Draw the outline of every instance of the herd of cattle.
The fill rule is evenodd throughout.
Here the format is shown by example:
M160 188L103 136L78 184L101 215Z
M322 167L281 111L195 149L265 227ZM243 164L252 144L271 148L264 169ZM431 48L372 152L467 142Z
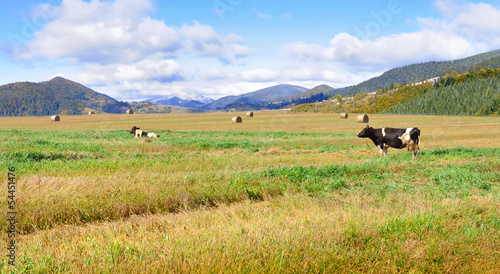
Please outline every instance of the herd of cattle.
M380 148L380 151L383 156L387 156L387 148L392 147L392 148L401 149L406 147L408 151L412 151L413 155L413 159L418 159L420 152L419 145L420 147L420 130L417 128L408 128L404 129L394 128L380 128L376 129L366 125L363 129L357 136L360 138L370 138L376 146ZM160 136L152 132L147 132L140 129L139 127L133 126L133 127L129 134L134 134L134 138L144 137L159 138Z

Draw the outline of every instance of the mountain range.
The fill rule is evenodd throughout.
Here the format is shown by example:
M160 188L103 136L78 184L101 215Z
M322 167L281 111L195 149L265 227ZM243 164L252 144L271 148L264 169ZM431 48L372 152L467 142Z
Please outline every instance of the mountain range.
M276 102L284 100L289 97L297 95L307 91L309 89L299 86L283 84L278 85L262 89L252 92L236 96L226 96L212 102L201 107L210 110L217 110L226 109L232 105L240 103L245 104L252 105L267 104Z
M464 73L474 68L482 67L496 68L500 67L500 50L496 50L485 53L461 59L451 61L429 62L410 65L392 69L377 77L372 78L356 85L335 89L327 85L320 85L311 89L294 85L282 84L239 95L226 96L215 100L200 96L194 98L184 99L179 96L168 97L162 96L153 96L138 103L130 103L118 101L104 94L99 93L78 83L59 77L41 83L25 82L12 83L0 86L0 116L36 116L60 114L84 114L91 110L104 113L124 113L128 108L141 107L144 112L160 113L164 111L169 111L173 108L154 107L165 105L176 106L175 111L197 112L201 111L226 110L247 110L274 109L294 106L306 103L319 102L338 95L345 97L357 94L389 89L395 84L406 84L452 73L454 71L458 73Z
M213 102L214 100L210 98L205 97L201 100L203 101L198 100L188 99L182 99L176 96L164 97L166 96L153 96L147 99L139 101L142 102L148 102L153 103L159 105L168 105L181 107L196 108L201 108L206 104Z

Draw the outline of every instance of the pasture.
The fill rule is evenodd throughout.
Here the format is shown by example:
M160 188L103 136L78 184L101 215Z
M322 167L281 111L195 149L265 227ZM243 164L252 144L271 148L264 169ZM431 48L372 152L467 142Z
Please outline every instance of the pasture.
M253 118L243 116L243 124L230 123L234 113L101 115L61 116L61 122L51 122L49 117L0 118L0 172L3 192L0 199L0 243L2 273L214 273L277 273L428 272L499 273L500 266L500 119L496 117L407 116L399 115L370 115L370 127L418 127L421 131L421 153L419 161L412 161L411 151L390 149L384 159L371 141L356 136L366 124L357 123L354 115L342 120L337 114L271 112L255 112ZM8 189L9 167L15 167L16 200L15 266L10 266L7 251L9 238ZM134 138L129 132L134 125L161 135L159 139Z

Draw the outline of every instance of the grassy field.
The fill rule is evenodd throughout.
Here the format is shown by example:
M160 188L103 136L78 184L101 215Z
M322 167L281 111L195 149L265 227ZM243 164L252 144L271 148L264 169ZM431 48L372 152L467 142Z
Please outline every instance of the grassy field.
M253 118L243 117L243 124L231 124L232 113L62 116L60 122L50 122L50 117L0 118L0 172L3 194L0 199L0 248L3 252L0 261L1 273L164 273L256 273L407 272L500 273L500 118L496 117L466 117L371 115L369 126L418 127L421 131L421 160L412 161L411 153L404 150L389 150L388 157L382 159L372 141L355 136L365 125L356 123L354 113L347 121L336 114L257 112ZM15 167L16 193L15 266L10 266L8 256L9 238L8 179L9 167ZM162 135L159 140L135 139L129 132L133 125Z

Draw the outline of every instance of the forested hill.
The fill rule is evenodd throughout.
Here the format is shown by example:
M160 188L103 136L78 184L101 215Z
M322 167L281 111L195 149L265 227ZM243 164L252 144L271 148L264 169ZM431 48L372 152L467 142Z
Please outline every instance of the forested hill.
M411 83L420 82L424 80L436 77L443 76L451 71L455 71L459 74L467 72L475 67L489 68L496 68L500 67L500 63L498 57L500 57L500 49L461 59L450 61L434 61L409 65L389 70L384 73L380 76L372 78L357 85L335 90L344 97L354 95L360 93L366 93L388 88L397 83L403 85Z
M500 69L481 69L480 71L461 74L444 78L430 89L408 100L404 100L399 104L395 104L384 112L390 113L403 114L422 114L445 115L500 115ZM383 101L383 95L376 100Z
M440 78L434 83L430 82L408 85L397 85L392 89L379 90L375 94L359 93L352 97L331 99L320 103L303 104L293 107L291 111L304 112L337 112L360 113L383 113L406 114L441 115L500 115L500 68L482 68L460 74L453 72L449 75Z
M123 113L130 107L128 103L120 102L106 95L98 93L78 83L60 77L56 77L49 81L37 83L29 82L19 82L0 86L0 116L40 116L61 114L65 115L80 114L86 113L89 109L101 111L108 113Z

